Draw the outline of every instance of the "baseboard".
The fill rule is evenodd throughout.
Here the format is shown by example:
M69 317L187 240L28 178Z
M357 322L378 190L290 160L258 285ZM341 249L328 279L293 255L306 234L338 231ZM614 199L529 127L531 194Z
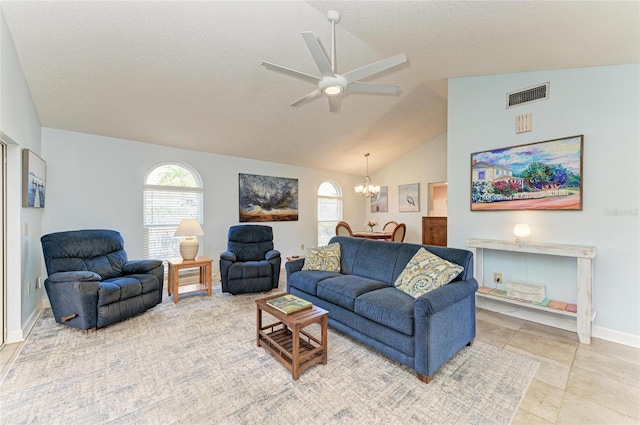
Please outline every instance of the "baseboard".
M630 347L640 348L640 336L633 335L602 327L594 326L592 332L594 337L625 345L632 346Z
M8 332L7 335L7 339L6 343L8 344L20 342L23 342L29 334L37 322L37 321L47 306L44 304L48 304L48 299L47 301L43 300L40 304L39 308L36 308L29 317L22 328L22 329L16 331Z
M567 330L573 332L577 332L577 322L575 318L569 317L532 309L511 304L502 303L486 298L476 298L476 306L479 308L538 323L557 328ZM592 332L592 336L597 338L633 347L640 348L640 336L628 334L602 327L593 326Z

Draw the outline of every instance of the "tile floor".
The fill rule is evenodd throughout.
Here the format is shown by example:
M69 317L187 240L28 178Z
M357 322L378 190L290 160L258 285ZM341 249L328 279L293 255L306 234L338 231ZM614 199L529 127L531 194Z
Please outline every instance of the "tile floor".
M540 362L539 368L512 423L513 425L532 424L601 424L605 425L630 424L640 424L640 349L630 347L594 338L591 345L580 344L575 333L554 328L484 310L477 309L477 340L530 357ZM1 368L0 381L4 378L11 364L20 351L21 343L7 344L0 352Z
M575 333L484 310L477 309L477 340L538 360L540 365L513 421L512 425L535 424L599 424L606 425L629 424L640 424L640 349L593 338L590 345L580 344Z

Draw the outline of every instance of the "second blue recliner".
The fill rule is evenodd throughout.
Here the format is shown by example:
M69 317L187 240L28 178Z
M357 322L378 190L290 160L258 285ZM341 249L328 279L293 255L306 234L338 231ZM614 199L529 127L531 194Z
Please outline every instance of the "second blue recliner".
M236 225L229 228L227 250L220 255L220 268L222 287L222 291L234 294L261 292L266 292L278 287L281 263L281 257L280 252L274 249L272 227L263 225Z

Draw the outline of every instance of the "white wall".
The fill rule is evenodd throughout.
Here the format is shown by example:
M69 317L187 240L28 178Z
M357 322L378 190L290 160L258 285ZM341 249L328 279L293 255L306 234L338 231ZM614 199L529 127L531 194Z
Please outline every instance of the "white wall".
M169 161L179 161L189 164L201 175L205 187L204 228L205 235L204 254L214 259L216 270L220 252L226 249L228 227L238 223L238 173L247 173L299 179L299 222L265 222L274 228L274 245L285 256L303 253L300 245L315 246L317 242L317 189L324 180L332 180L340 185L344 193L344 218L351 221L364 221L363 208L364 200L354 194L352 189L361 179L355 176L281 164L179 149L120 139L47 128L42 128L43 156L47 163L47 206L44 211L42 229L43 234L57 231L88 228L111 228L121 232L125 240L125 247L130 258L143 258L143 230L142 191L145 174L158 163Z
M375 185L388 186L388 212L384 213L378 212L372 213L369 199L365 208L366 218L377 219L380 224L380 228L388 221L394 221L407 224L407 231L404 242L421 243L422 237L422 229L421 218L428 215L428 183L447 181L447 134L442 134L407 154L388 166L371 175L372 180ZM420 183L420 212L398 212L398 185L409 184ZM364 230L363 221L351 225L352 229Z
M0 11L0 67L0 131L8 136L7 157L7 251L6 283L7 287L6 301L7 309L7 342L19 341L25 337L25 333L35 322L44 290L35 288L35 282L41 268L41 255L39 239L42 209L21 208L21 158L23 148L31 149L39 155L41 151L40 124L15 48L12 38L4 18ZM30 284L30 290L27 294L27 284ZM29 233L25 235L25 225Z
M532 241L596 246L597 252L594 267L593 301L597 312L594 334L635 345L640 344L640 285L637 280L640 275L640 175L638 165L640 161L640 66L636 65L613 66L452 79L449 83L448 119L449 245L465 248L467 238L513 239L512 230L516 223L529 223L532 229ZM575 135L584 134L583 183L583 209L579 211L470 211L470 153ZM505 93L550 81L550 98L544 101L505 110ZM533 131L515 135L515 116L530 112L533 116ZM505 255L493 258L492 267L501 267L503 272L517 273L513 264L522 261ZM558 294L575 293L572 283L554 279L551 274L547 287ZM542 267L534 267L535 260L529 259L529 281L544 280ZM560 271L567 265L551 262L548 270L572 277L576 273ZM491 281L494 268L485 270Z

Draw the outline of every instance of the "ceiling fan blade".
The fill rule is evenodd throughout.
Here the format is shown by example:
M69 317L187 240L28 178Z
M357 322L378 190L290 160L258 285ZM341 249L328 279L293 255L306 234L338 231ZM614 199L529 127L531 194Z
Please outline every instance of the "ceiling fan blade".
M307 103L321 96L322 96L322 91L321 93L320 89L316 89L290 105L291 106L299 106L303 104Z
M371 76L408 61L406 56L404 53L387 58L341 75L346 79L349 84L354 82Z
M269 69L287 74L304 80L313 82L317 84L321 79L321 78L313 76L309 74L304 73L284 67L271 63L262 61L261 65Z
M371 84L357 81L348 85L347 91L354 93L373 93L396 94L399 90L398 86L391 85Z
M304 31L302 35L310 51L315 62L323 77L328 77L326 76L334 77L336 76L333 70L322 49L319 44L317 39L312 32Z
M330 112L335 113L336 113L340 112L342 97L343 96L328 96L329 106L330 108Z

